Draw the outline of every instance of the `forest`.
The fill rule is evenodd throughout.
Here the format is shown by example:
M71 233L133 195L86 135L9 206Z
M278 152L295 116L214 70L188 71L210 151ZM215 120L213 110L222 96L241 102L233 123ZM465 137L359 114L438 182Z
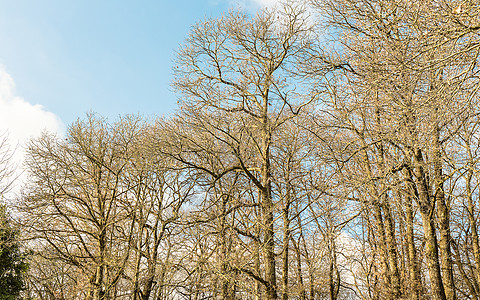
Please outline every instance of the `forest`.
M69 125L64 137L46 133L28 143L25 165L28 175L21 192L3 217L0 244L3 249L8 242L20 263L22 287L10 299L198 299L294 299L305 300L328 299L430 299L435 300L480 299L480 92L480 3L476 0L312 0L307 3L287 0L275 8L266 8L254 15L241 10L231 10L219 18L208 18L195 24L177 54L171 83L178 96L178 109L172 115L149 118L137 115L124 115L113 121L91 112ZM8 150L3 142L0 146L0 174L2 194L8 187ZM0 283L9 272L0 268ZM1 237L6 232L15 237L13 241Z

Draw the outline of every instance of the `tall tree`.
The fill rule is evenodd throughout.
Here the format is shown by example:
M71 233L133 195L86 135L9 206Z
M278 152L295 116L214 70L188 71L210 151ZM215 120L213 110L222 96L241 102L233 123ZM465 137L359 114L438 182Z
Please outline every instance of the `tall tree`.
M178 160L193 168L201 170L217 180L230 172L241 172L257 189L261 215L258 221L261 237L260 241L264 273L258 274L242 270L263 285L267 299L276 299L278 294L276 267L274 217L278 209L272 191L273 161L277 136L283 125L294 118L317 99L319 91L308 92L307 83L295 75L296 63L308 56L315 45L310 27L306 20L304 8L290 3L277 10L264 10L252 18L245 14L233 12L217 20L208 20L195 26L184 47L179 51L175 73L174 87L183 95L181 112L175 125L190 129L179 132L177 126L170 130L177 131L175 141L180 141L173 153ZM197 165L191 155L210 155L219 157L214 170L211 165Z

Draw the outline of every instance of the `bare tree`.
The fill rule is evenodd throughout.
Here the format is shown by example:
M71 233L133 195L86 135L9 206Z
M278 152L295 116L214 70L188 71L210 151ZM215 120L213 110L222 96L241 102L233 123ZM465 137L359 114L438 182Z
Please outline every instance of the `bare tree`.
M273 159L277 134L285 123L294 118L317 99L319 91L309 92L300 77L295 76L295 63L306 56L315 44L302 6L286 5L276 11L264 10L253 18L241 13L232 13L218 20L208 20L195 26L185 46L179 51L175 75L174 87L183 94L182 111L171 131L177 131L174 141L179 144L173 152L175 158L188 166L202 171L217 180L231 172L241 172L258 190L261 217L258 221L264 274L257 274L244 269L239 269L263 285L267 299L276 299L278 294L276 270L274 216L277 210L272 192ZM193 160L195 156L217 156L215 165L198 164Z
M117 296L117 285L123 277L125 268L132 253L131 244L133 240L135 224L125 203L131 187L124 184L122 180L125 174L136 136L142 131L138 120L126 118L112 127L104 120L90 114L86 120L74 123L69 129L66 140L62 140L50 135L45 135L31 142L28 149L26 162L30 172L29 183L26 189L21 206L25 227L29 232L29 237L32 241L32 246L38 255L59 264L71 266L76 274L76 297L84 297L90 299L105 299ZM123 125L130 122L129 126Z
M175 262L174 256L177 249L173 244L177 242L176 235L180 234L178 228L182 213L181 208L191 198L195 184L195 179L189 176L180 169L176 168L172 161L157 152L153 143L154 126L150 126L138 138L135 149L130 149L132 155L128 165L128 172L124 179L125 185L132 188L126 203L130 212L130 218L135 222L132 243L135 258L130 260L128 273L132 273L130 277L133 287L133 299L140 299L149 300L154 294L156 299L166 299L169 293L169 286L174 284L168 279L175 273L173 266Z
M384 283L393 288L391 295L395 298L400 296L398 253L393 223L395 216L389 198L400 182L396 177L401 169L407 169L405 197L416 201L421 216L425 246L426 267L429 271L430 290L433 299L456 299L456 292L451 247L452 240L450 227L451 207L450 198L445 196L445 146L456 134L455 125L469 118L464 113L477 95L477 89L471 84L477 81L476 71L478 58L478 20L473 17L479 6L472 2L457 3L452 1L426 1L419 3L404 1L355 1L347 0L315 2L326 15L326 22L337 30L336 46L341 45L341 57L331 58L332 64L341 65L343 79L337 81L331 107L338 112L334 117L346 121L345 127L357 136L359 153L364 155L363 167L367 170L367 180L381 189L365 191L366 200L375 200L373 207L376 225L373 233L379 238L371 245L379 248ZM350 90L350 99L339 97L340 87ZM410 258L414 259L414 240L410 238ZM415 288L414 297L418 298L419 289ZM410 266L413 273L416 262ZM419 277L411 279L418 283Z

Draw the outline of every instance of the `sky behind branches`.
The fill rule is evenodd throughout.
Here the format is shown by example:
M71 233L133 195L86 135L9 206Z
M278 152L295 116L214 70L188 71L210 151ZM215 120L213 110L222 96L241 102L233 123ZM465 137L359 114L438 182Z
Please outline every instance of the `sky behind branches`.
M175 52L184 41L193 25L207 17L218 17L234 8L241 8L250 13L254 13L262 7L274 5L278 0L182 0L178 1L156 0L129 1L124 0L0 0L0 137L8 135L12 149L16 149L12 162L17 166L17 176L23 172L21 167L27 141L46 131L62 136L68 126L78 118L83 118L87 112L96 112L112 121L120 115L138 113L148 117L171 114L177 106L177 98L170 86L172 78L172 68ZM22 175L15 183L12 194L16 192L26 176Z
M139 113L147 116L168 114L174 111L177 99L170 86L171 72L175 51L184 40L194 24L207 17L218 17L232 8L240 7L253 13L261 7L273 5L278 0L189 0L177 1L155 0L134 1L112 0L73 0L69 1L59 0L0 0L0 131L8 130L12 139L22 141L44 129L60 132L79 117L83 117L87 111L93 111L112 120L120 114Z

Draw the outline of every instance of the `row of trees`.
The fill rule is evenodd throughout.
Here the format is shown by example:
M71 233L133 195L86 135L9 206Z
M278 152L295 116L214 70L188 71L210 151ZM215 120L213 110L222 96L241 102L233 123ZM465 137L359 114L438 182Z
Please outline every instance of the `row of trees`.
M17 209L27 246L32 249L27 294L36 299L440 299L480 299L479 184L479 97L480 5L475 1L322 0L303 5L288 1L274 10L264 10L253 17L238 11L196 24L178 56L173 85L181 97L176 115L152 121L133 116L124 117L113 123L92 114L70 126L65 139L47 134L30 142L26 164L30 175Z

